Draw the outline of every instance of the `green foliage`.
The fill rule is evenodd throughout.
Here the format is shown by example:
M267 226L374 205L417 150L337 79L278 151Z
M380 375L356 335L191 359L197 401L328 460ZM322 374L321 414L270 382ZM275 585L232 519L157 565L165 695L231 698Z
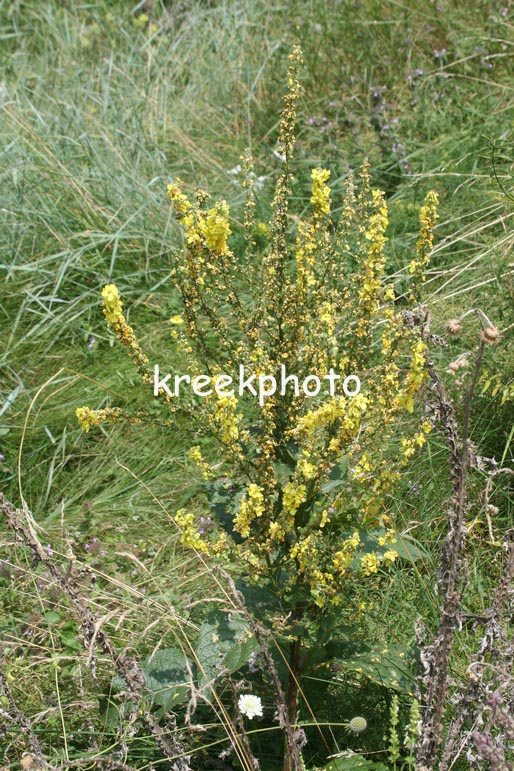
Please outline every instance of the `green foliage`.
M424 300L434 299L432 329L442 334L445 320L479 304L495 307L503 329L512 325L512 207L492 175L490 139L502 136L507 149L497 160L498 179L508 192L512 182L508 110L512 65L512 19L501 15L504 4L453 2L439 11L435 2L345 4L295 1L286 4L189 2L182 5L154 2L146 20L127 3L95 1L86 3L28 0L0 3L1 51L0 128L3 225L0 235L0 453L0 486L14 499L25 498L56 552L66 554L70 546L96 580L86 591L121 651L129 638L143 662L156 646L175 646L177 634L194 646L198 631L178 624L174 611L216 595L216 582L180 543L167 515L199 495L198 475L185 454L191 441L165 427L118 426L83 437L70 416L84 402L101 408L111 401L134 413L148 405L129 362L105 326L97 301L101 286L116 276L131 308L131 319L148 354L181 372L186 365L182 350L155 330L163 320L180 311L179 298L170 290L168 253L181 243L161 190L171 173L226 195L236 220L242 219L243 190L234 169L251 133L259 188L256 192L256 232L261 252L269 245L269 234L257 228L267 218L278 165L274 156L279 99L290 42L301 42L306 61L293 191L299 216L308 208L310 169L324 163L330 170L334 200L340 200L344 179L369 156L374 184L387 192L390 213L388 273L399 296L407 287L405 255L414 252L419 205L426 190L436 185L442 203L438 245ZM16 699L28 715L38 715L37 732L48 758L88 755L93 720L101 752L109 752L116 735L102 732L94 704L113 674L108 662L99 660L97 681L88 678L87 652L69 608L2 528L0 626ZM438 602L432 593L447 490L447 459L440 440L431 436L429 454L411 465L393 502L399 532L409 529L423 555L413 564L400 556L391 581L359 587L354 603L367 603L358 620L364 639L411 640L414 617L434 618ZM513 456L510 397L499 407L512 378L511 356L489 366L491 380L472 428L472 442L506 466ZM471 531L468 609L479 614L487 605L500 559L490 559L484 523ZM266 587L250 586L241 579L247 602L266 618L277 619L286 610ZM128 763L139 769L155 758L150 737L128 736ZM506 481L491 500L501 509L492 522L498 535L512 517L511 488ZM348 470L333 468L323 493L344 492ZM218 748L199 751L203 740L194 740L192 765L209 767ZM470 632L456 655L455 672L463 671L474 638ZM355 607L339 607L339 634L356 619ZM221 461L215 443L202 437L202 451L213 464ZM434 355L442 371L453 357L454 342ZM236 503L228 494L223 505L229 533ZM24 748L21 733L6 762L15 763ZM93 535L100 538L103 550L87 551ZM368 747L371 753L384 750L379 736ZM243 244L242 233L233 233L232 245ZM458 352L474 345L467 339Z
M380 762L376 762L367 759L363 756L355 753L353 753L347 757L337 757L332 760L325 766L321 769L316 769L316 771L358 771L362 769L366 771L387 771L389 767Z
M234 613L218 611L212 611L201 626L195 651L200 673L199 678L199 686L201 687L210 682L214 682L221 674L232 673L240 669L254 653L259 650L259 646L247 624L241 616Z
M358 645L354 643L336 642L327 650L335 656L331 661L331 669L354 674L367 678L373 682L392 691L397 691L411 695L413 694L415 668L416 660L411 649L390 642L376 645Z
M157 651L150 659L141 664L146 686L151 693L154 703L168 710L185 700L190 690L190 679L192 671L192 662L184 657L183 652L177 649L168 648Z

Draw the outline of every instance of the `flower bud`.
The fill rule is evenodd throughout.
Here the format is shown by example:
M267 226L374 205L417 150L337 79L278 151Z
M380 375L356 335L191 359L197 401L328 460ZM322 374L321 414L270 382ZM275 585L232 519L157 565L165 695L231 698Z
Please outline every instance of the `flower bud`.
M356 716L349 721L348 726L349 731L355 734L359 734L364 732L367 727L367 722L365 718L361 716Z

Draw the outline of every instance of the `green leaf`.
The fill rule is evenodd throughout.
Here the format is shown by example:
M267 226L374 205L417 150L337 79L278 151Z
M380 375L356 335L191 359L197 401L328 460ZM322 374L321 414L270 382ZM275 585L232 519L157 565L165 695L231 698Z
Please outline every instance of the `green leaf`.
M173 648L166 648L158 651L150 658L141 663L141 668L146 686L150 692L152 703L162 707L166 712L177 704L182 703L188 699L191 686L190 671L193 671L193 664L185 656L181 650ZM125 683L119 676L115 676L112 681L112 690L115 694L125 689Z
M330 474L327 482L322 485L321 490L323 493L327 493L346 483L349 464L349 460L346 454L333 468Z
M359 535L362 545L358 552L358 557L354 562L356 567L360 567L360 558L363 553L374 553L381 554L389 550L396 551L400 559L406 560L410 562L414 562L422 558L428 559L429 555L418 546L416 541L409 536L401 533L395 533L394 538L396 539L394 543L387 543L380 547L378 543L379 538L384 537L387 532L385 528L378 528L373 530L359 531ZM350 532L341 534L346 537L352 534Z
M61 619L61 614L56 611L49 611L44 614L44 618L46 622L50 625L53 625L58 623Z
M366 678L386 688L411 695L414 691L414 675L413 671L415 662L414 651L408 647L390 643L379 643L371 646L367 645L356 646L354 643L336 642L331 644L338 654L329 662L338 666L340 672L354 673ZM336 675L335 679L339 679Z
M424 559L426 560L430 559L429 554L419 546L418 542L408 535L399 533L397 536L397 542L390 547L391 548L397 551L400 558L412 562L414 562L420 559Z
M236 671L246 664L250 657L258 650L259 646L253 634L249 633L249 637L244 641L240 643L236 643L227 653L224 658L224 662L226 666L231 673Z
M235 514L238 505L239 495L242 491L243 487L229 478L224 478L205 483L204 487L211 512L218 523L236 543L241 543L243 539L241 538L240 534L235 531L233 526Z
M146 686L152 692L153 702L167 710L171 709L175 705L187 700L191 685L190 671L192 670L192 664L179 649L172 648L158 650L150 659L141 664ZM189 672L187 664L189 664Z
M351 756L332 759L327 765L323 767L320 771L363 771L367 769L370 771L388 771L388 767L382 763L377 763L367 759L359 754L352 754Z
M200 686L214 679L224 671L234 672L245 664L253 653L259 650L259 646L244 619L238 614L216 610L211 613L201 627L196 649L200 672L199 679Z
M73 634L67 633L60 633L60 639L62 643L65 647L74 651L80 650L81 646L79 642Z
M277 613L283 609L276 591L274 591L267 586L259 586L249 583L243 579L236 580L236 588L243 594L246 607L251 610L253 617L262 619L271 613Z
M105 696L99 697L99 713L102 729L115 730L121 720L120 711L119 706Z

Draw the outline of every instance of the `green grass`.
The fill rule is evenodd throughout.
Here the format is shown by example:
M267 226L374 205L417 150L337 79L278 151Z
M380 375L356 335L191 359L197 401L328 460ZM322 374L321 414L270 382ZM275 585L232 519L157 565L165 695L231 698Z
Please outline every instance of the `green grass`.
M181 244L164 191L172 176L226 196L240 225L242 187L231 173L249 144L264 182L257 199L258 216L266 217L279 164L273 155L287 58L292 43L299 42L306 56L299 119L295 188L298 213L308 205L309 170L322 162L331 169L335 198L349 171L370 157L374 184L385 189L390 203L389 270L399 282L415 247L418 204L432 186L441 196L440 220L425 300L431 306L433 332L443 333L445 320L479 305L504 332L501 347L488 352L485 369L508 383L514 378L513 332L512 185L514 10L506 3L450 1L445 3L407 2L219 2L151 3L146 23L123 2L0 2L0 148L1 227L0 232L0 443L0 485L14 502L26 501L53 549L65 555L68 541L96 575L95 603L109 631L122 647L132 633L139 656L148 653L160 639L187 638L187 630L173 631L174 612L220 589L178 545L171 516L198 477L185 453L191 440L185 431L136 426L107 428L83 435L73 414L79 405L142 407L143 397L135 372L105 326L98 299L102 284L116 280L139 338L150 358L180 369L184 359L169 337L165 321L179 307L169 279L169 254ZM418 572L404 570L369 612L364 624L370 633L402 642L412 640L413 619L419 614L434 623L437 603L433 587L448 495L447 454L441 439L434 438L391 504L397 518L430 554ZM55 592L38 585L25 555L2 530L2 603L0 617L18 697L31 715L43 709L45 692L56 693L52 653L74 657L67 647L69 613ZM482 454L513 464L512 404L486 394L476 400L471 437ZM470 558L471 581L466 601L474 612L487 605L497 572L496 556L484 570L491 548L479 525ZM56 703L38 725L52 752L80 753L82 722ZM498 480L498 536L513 518L508 481ZM478 329L434 354L442 369L462 350L474 345ZM61 716L76 736L64 748ZM98 537L103 550L90 555L84 545ZM25 695L23 683L35 672L35 693ZM61 614L52 626L41 622L52 608ZM132 762L145 759L145 746L135 747ZM110 667L103 661L100 680L107 685ZM480 517L478 471L474 515ZM91 352L86 347L91 334L97 340ZM63 685L65 700L76 686ZM457 669L467 652L459 651Z

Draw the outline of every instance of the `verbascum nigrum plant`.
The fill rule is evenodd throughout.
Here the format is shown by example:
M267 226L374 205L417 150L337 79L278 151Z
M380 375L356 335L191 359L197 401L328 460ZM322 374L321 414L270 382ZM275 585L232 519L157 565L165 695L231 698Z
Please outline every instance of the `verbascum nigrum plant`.
M392 282L386 278L387 206L383 192L372 187L366 162L356 177L349 175L342 201L334 203L329 169L312 168L309 216L300 220L292 215L292 183L301 52L296 48L291 55L279 132L281 167L275 187L270 224L256 225L252 158L244 157L245 188L244 247L233 251L230 237L235 229L226 200L212 201L203 189L190 193L187 184L176 178L167 188L175 216L183 231L183 249L172 257L172 282L181 299L182 311L171 318L170 331L183 355L195 396L189 400L155 375L125 318L116 285L103 288L104 316L120 342L126 346L151 399L158 401L172 431L185 417L201 436L210 434L223 450L223 465L213 468L196 443L190 453L204 481L203 495L174 514L183 544L199 551L203 559L220 561L272 591L296 630L290 633L298 642L304 628L312 639L321 620L340 619L360 584L384 579L399 553L392 498L409 459L424 445L432 424L415 405L426 380L426 343L413 308L418 302L431 250L437 214L437 194L430 192L420 210L420 233L415 253L406 260L405 277L409 290L398 299ZM106 421L140 420L117 407L96 411L83 406L76 413L84 430ZM220 515L208 529L200 521L214 495ZM301 673L301 656L296 656L296 674Z

